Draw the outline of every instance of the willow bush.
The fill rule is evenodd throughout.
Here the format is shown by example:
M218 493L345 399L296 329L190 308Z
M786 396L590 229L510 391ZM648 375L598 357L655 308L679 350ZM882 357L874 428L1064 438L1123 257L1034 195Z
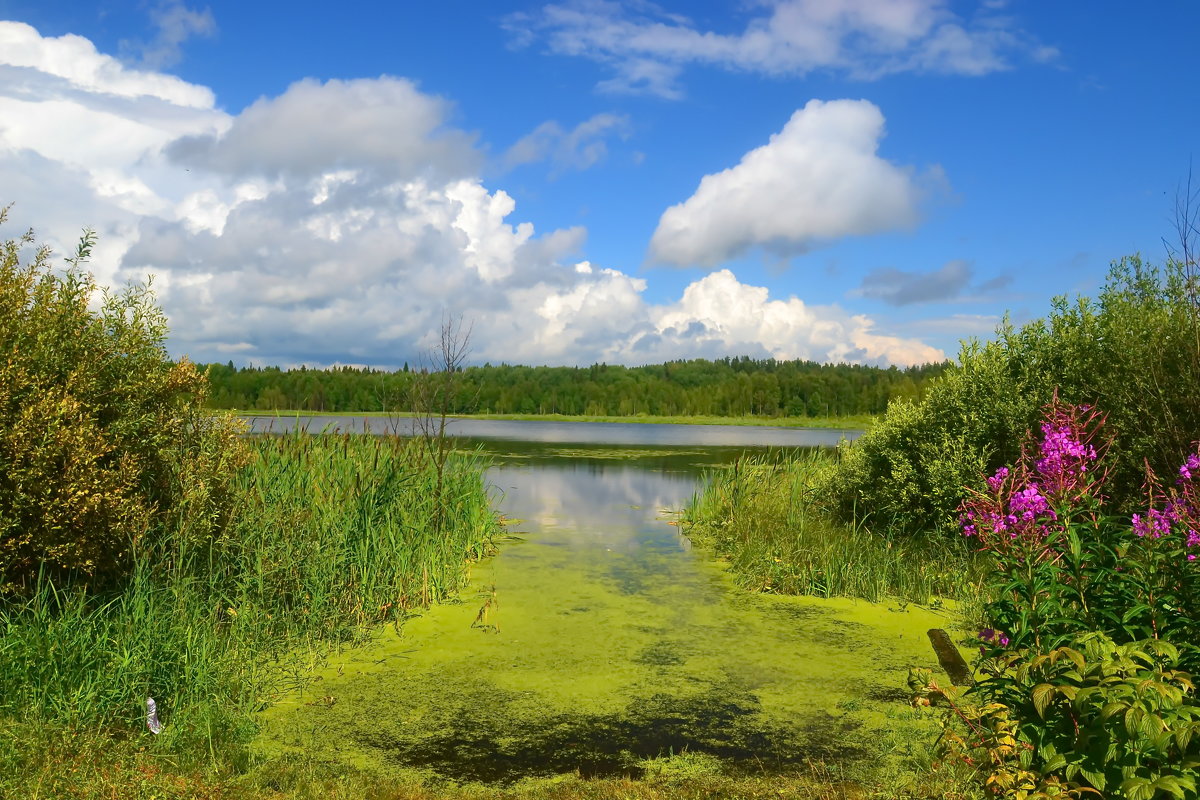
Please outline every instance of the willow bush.
M1174 260L1159 268L1133 256L1114 263L1098 300L1055 298L1050 315L1017 328L1005 320L993 341L964 343L957 365L931 383L922 400L894 402L881 421L842 453L838 466L824 473L820 490L841 518L864 522L875 531L908 534L937 529L954 536L957 510L971 489L982 490L982 476L1018 459L1025 432L1037 426L1042 409L1056 398L1066 403L1099 407L1107 410L1107 429L1113 437L1109 490L1114 508L1130 512L1141 501L1147 466L1162 475L1176 467L1200 432L1200 335L1195 268Z
M0 594L25 594L39 575L55 580L80 579L102 586L129 578L137 549L155 547L165 531L201 542L221 532L232 507L231 482L244 457L234 422L205 412L207 381L187 359L173 363L164 345L168 326L147 285L131 285L117 292L98 290L93 276L84 269L96 239L86 230L65 270L54 269L48 247L38 247L32 231L0 245Z

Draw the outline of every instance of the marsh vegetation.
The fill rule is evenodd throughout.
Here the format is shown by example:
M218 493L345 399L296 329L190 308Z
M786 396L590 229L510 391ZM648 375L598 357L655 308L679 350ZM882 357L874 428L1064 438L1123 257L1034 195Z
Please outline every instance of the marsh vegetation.
M236 419L212 413L206 375L166 356L166 322L146 286L92 300L88 233L63 273L27 237L4 245L0 279L0 793L19 797L861 797L1079 796L1096 791L1133 800L1196 796L1200 718L1190 675L1198 660L1200 420L1200 335L1194 262L1173 260L1159 270L1133 258L1116 264L1099 302L1059 300L1048 318L965 347L957 365L893 401L865 436L838 449L746 452L697 444L450 442L444 422L467 371L452 358L427 375L424 437L288 433L245 438ZM928 627L950 628L965 653L981 648L974 688L947 686L924 635ZM724 365L740 385L772 370ZM146 698L155 697L162 732L147 730ZM671 365L642 377L671 383Z

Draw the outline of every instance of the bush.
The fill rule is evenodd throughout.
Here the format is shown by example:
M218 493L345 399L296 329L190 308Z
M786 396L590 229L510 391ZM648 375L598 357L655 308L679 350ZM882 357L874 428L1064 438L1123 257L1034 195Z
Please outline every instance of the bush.
M86 230L66 271L54 271L47 247L36 248L32 231L0 247L0 594L26 593L39 573L55 580L78 575L99 586L128 577L136 550L155 546L166 529L179 528L185 542L206 540L220 533L231 509L230 482L243 457L234 422L205 412L206 380L187 359L174 364L165 349L166 321L147 285L131 285L118 292L103 291L93 309L97 286L84 267L96 239ZM32 250L32 259L22 265L21 257ZM0 224L8 215L0 209Z
M936 529L951 534L955 528L955 510L972 489L983 489L983 476L1018 458L1025 431L1036 425L1042 408L1056 396L1067 403L1095 405L1108 411L1108 428L1114 440L1114 458L1108 490L1116 508L1131 511L1139 501L1146 465L1163 474L1180 462L1200 425L1200 402L1193 388L1200 384L1200 341L1195 280L1182 263L1170 261L1160 270L1134 256L1114 264L1097 304L1084 297L1072 303L1056 297L1049 317L1015 328L1006 321L990 343L965 343L957 366L933 382L921 401L892 403L882 421L843 452L839 468L829 473L820 491L842 518L865 521L877 530L911 533Z
M1200 710L1191 677L1200 666L1200 453L1193 451L1175 472L1174 485L1164 488L1153 473L1147 474L1147 506L1128 518L1107 515L1104 420L1096 408L1053 405L1046 411L1037 447L1029 442L1019 463L997 470L962 508L963 533L984 553L990 567L985 615L990 627L981 632L980 679L964 698L940 690L969 728L969 738L948 736L959 756L979 760L973 749L985 751L986 783L997 793L1016 797L1089 792L1140 800L1164 796L1195 797L1200 770ZM916 688L928 698L938 696L932 684Z

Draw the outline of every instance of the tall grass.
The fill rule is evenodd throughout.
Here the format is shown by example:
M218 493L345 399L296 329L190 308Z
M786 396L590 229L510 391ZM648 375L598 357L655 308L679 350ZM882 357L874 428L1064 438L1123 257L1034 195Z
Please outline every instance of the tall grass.
M146 696L154 696L167 729L159 740L209 750L240 738L251 715L289 680L288 665L314 659L329 646L453 593L465 580L467 562L486 553L498 526L488 500L480 457L456 455L445 464L440 511L433 509L435 470L417 443L393 438L296 434L252 440L253 460L237 477L238 511L218 538L197 546L189 535L165 535L154 550L136 553L133 576L121 589L98 595L82 584L61 586L42 579L28 598L0 603L0 715L58 725L129 729L142 723ZM191 520L176 520L173 530L185 531Z
M777 593L860 597L876 603L890 596L922 604L940 598L970 601L977 593L978 580L966 549L936 537L892 539L861 524L852 526L838 521L824 511L813 489L819 477L834 465L835 455L818 449L791 453L743 457L728 469L712 472L704 489L695 495L681 517L685 532L695 542L727 560L738 583L750 589Z

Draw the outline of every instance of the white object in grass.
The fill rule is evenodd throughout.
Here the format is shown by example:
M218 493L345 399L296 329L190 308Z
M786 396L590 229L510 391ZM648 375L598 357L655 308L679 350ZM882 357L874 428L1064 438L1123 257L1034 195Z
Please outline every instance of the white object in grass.
M147 698L146 704L147 712L147 727L152 734L157 734L161 733L163 727L158 718L156 704L153 698Z

